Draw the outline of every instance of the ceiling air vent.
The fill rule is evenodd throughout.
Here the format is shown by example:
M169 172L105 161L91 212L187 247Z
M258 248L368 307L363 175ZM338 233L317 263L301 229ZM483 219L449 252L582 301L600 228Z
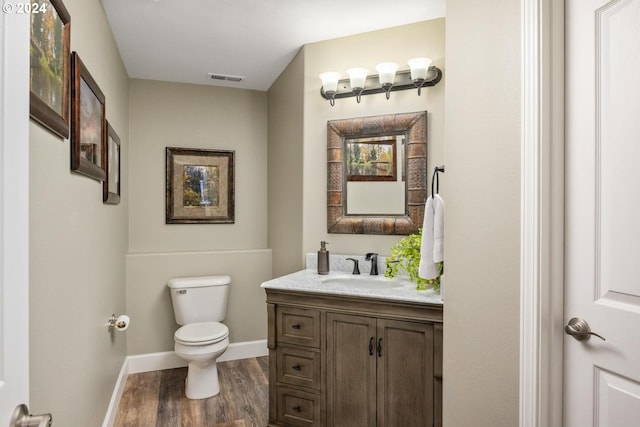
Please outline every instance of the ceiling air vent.
M245 79L245 77L244 76L240 76L228 75L216 73L208 73L210 79L215 80L221 80L226 81L239 82Z

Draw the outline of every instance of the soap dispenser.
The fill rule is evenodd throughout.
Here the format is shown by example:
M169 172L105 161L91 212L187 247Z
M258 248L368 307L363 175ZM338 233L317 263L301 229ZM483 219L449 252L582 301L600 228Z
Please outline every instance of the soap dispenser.
M325 241L321 241L321 247L317 254L317 273L321 275L325 275L329 273L329 251L326 250L326 245L329 243Z

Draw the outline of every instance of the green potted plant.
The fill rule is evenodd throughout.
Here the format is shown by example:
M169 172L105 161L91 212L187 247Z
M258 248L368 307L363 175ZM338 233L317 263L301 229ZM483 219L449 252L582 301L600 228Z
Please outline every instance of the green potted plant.
M440 287L440 278L443 272L443 262L438 263L439 271L438 277L434 279L426 279L419 277L420 251L422 236L422 229L419 229L417 233L409 235L403 238L397 243L391 247L391 254L386 260L386 266L385 277L392 278L396 276L398 272L404 270L408 275L410 280L416 283L418 290L424 290L430 285L435 291L439 291Z

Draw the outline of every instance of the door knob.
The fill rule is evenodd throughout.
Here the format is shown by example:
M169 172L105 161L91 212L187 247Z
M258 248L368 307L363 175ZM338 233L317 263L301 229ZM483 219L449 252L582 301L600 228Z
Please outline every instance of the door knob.
M605 338L600 335L596 333L592 332L587 322L580 318L575 317L570 319L568 323L564 328L565 333L571 336L580 341L588 340L592 334L601 339L605 342Z
M10 427L50 427L52 424L52 418L51 414L33 415L29 414L28 406L21 404L15 408L14 412L10 421Z

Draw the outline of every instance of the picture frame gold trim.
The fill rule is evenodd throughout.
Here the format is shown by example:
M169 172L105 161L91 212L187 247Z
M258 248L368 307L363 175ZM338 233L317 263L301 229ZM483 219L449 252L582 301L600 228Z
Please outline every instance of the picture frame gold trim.
M235 161L235 150L199 149L172 147L166 147L166 224L235 224L235 191L234 187Z

